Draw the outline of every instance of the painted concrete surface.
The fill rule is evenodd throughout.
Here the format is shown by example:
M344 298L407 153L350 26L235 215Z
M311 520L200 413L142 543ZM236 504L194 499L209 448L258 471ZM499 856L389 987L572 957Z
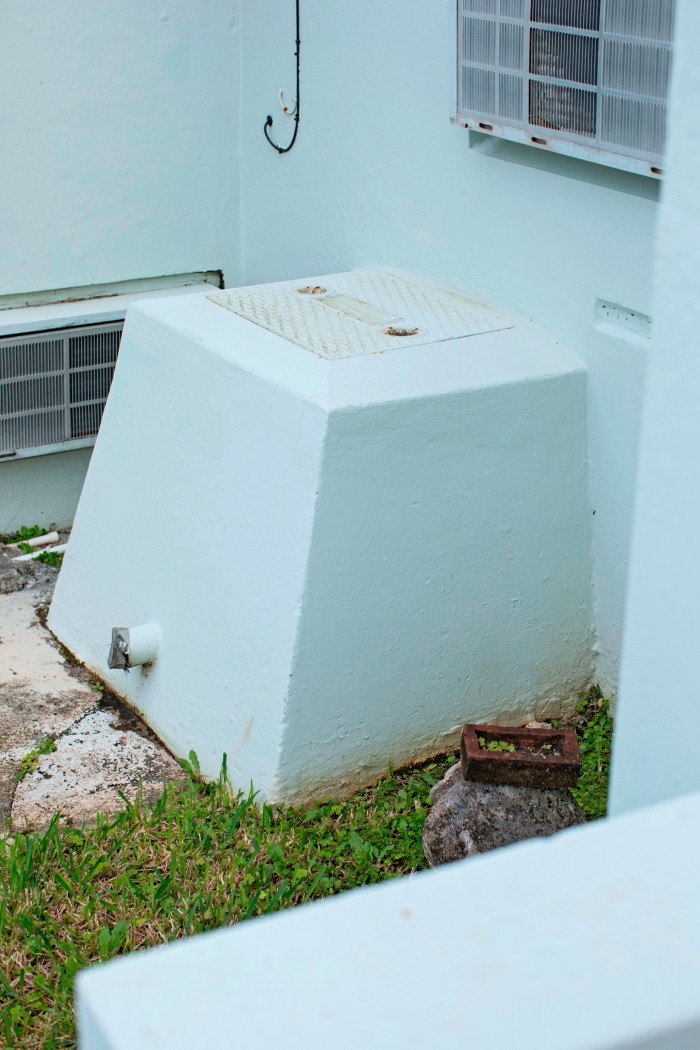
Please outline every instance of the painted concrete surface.
M11 534L24 525L56 526L60 528L69 527L73 520L91 457L92 449L86 448L44 456L37 456L0 463L0 533Z
M585 462L585 389L582 376L562 360L562 374L501 386L488 384L436 397L343 410L329 416L290 685L278 775L281 795L312 796L337 784L348 791L395 764L441 752L457 744L464 721L517 724L558 713L592 675L589 538ZM500 339L519 344L518 329ZM440 350L431 362L439 368Z
M107 0L98 6L78 0L39 0L28 6L9 7L3 14L0 90L13 104L4 107L0 140L0 227L4 251L0 260L0 294L92 285L106 282L224 268L233 281L238 267L238 33L236 0L162 0L158 4L129 0Z
M592 676L591 584L586 466L585 373L578 362L525 320L505 332L328 361L197 296L134 306L129 314L115 377L50 616L50 626L66 645L131 702L176 754L196 750L204 773L216 777L225 751L233 784L245 789L251 781L264 798L293 800L350 790L395 765L452 747L464 720L521 723L558 712ZM162 647L153 666L125 673L106 668L112 628L158 622ZM175 570L188 543L216 536L216 555L201 559L191 574Z
M694 1050L700 1043L700 915L696 903L700 846L690 830L700 821L700 796L696 795L639 814L586 827L322 902L93 968L77 977L80 1050L145 1050L244 1045L326 1048L454 1046L485 1050L513 1050L514 1046L544 1050Z
M700 98L700 72L696 61L700 39L700 7L690 2L681 4L676 64L672 92L668 182L661 214L656 276L655 327L641 446L636 521L612 789L612 807L616 812L700 788L697 723L700 701L697 666L699 619L700 565L696 551L700 526L700 415L700 362L696 351L700 316L700 135L689 100Z
M291 137L292 121L281 114L276 100L279 87L290 93L294 82L294 5L258 0L242 4L242 211L244 283L292 278L304 273L386 264L457 284L539 322L584 359L589 371L590 495L596 568L599 679L607 690L617 684L633 501L639 416L647 351L621 326L605 331L595 328L595 303L598 298L647 314L651 312L653 241L659 187L654 181L508 143L471 135L449 124L451 93L455 78L455 0L427 4L413 0L361 0L341 9L322 0L306 0L301 11L303 104L299 137L292 153L279 157L264 140L260 122L271 112L279 142Z

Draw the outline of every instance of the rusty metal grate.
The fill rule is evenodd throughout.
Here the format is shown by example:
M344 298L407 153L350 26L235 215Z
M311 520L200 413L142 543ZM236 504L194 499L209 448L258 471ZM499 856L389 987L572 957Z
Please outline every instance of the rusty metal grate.
M28 336L13 336L0 338L0 458L9 458L30 450L47 451L90 444L98 431L116 363L124 321L106 324L59 329Z
M506 784L538 788L556 788L575 787L580 774L581 760L576 734L573 730L556 730L552 728L507 727L488 724L464 724L461 743L461 765L465 779L481 783ZM494 744L498 745L495 751L488 747Z

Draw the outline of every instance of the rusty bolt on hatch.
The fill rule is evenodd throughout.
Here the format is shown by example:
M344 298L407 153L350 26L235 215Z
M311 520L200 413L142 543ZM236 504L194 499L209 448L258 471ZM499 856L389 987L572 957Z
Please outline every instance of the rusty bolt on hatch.
M383 330L385 335L397 337L406 337L415 335L419 333L419 327L411 327L400 325L391 325Z
M322 295L326 293L327 289L320 285L308 285L297 289L297 293L305 295Z
M575 786L580 775L581 761L577 738L574 730L557 730L550 728L516 728L485 724L464 724L461 742L461 765L465 780L484 783L544 788L569 788Z

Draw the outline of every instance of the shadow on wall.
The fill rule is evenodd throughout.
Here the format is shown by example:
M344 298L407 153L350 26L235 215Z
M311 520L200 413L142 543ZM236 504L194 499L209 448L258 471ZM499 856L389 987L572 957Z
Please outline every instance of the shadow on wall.
M469 130L469 149L497 160L541 171L575 181L657 202L660 198L661 183L655 179L551 152L543 148L538 149L534 147Z

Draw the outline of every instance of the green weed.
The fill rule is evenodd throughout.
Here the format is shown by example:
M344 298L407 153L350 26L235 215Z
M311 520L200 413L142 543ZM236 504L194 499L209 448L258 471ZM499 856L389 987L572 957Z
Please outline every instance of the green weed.
M61 568L63 562L64 554L56 551L45 551L37 556L36 561L39 561L57 570Z
M606 815L612 750L613 720L609 712L609 701L604 698L600 689L596 686L581 696L573 724L578 738L582 762L581 775L576 788L571 791L589 820L600 819Z
M514 744L503 740L496 740L488 741L481 735L478 739L479 746L482 750L486 750L492 752L516 752L517 748Z
M50 737L45 737L41 741L37 749L30 751L22 758L17 778L19 782L24 779L27 775L37 769L42 755L46 755L55 752L56 748L56 744L54 739Z
M39 537L52 531L52 527L44 527L37 525L31 526L23 526L16 532L12 534L6 534L0 537L1 541L7 544L20 543L26 543L27 540Z
M31 526L22 526L16 533L0 536L0 542L7 544L18 544L21 552L25 554L35 553L35 549L27 541L44 535L53 530L53 526L45 527L35 525ZM35 560L40 561L56 569L60 569L63 561L63 554L55 551L45 551L37 556Z
M61 552L47 550L35 555L37 556L33 559L43 563L57 570L61 568L63 560L64 554ZM20 550L25 554L30 554L35 553L35 549L29 544L24 542L19 544Z

